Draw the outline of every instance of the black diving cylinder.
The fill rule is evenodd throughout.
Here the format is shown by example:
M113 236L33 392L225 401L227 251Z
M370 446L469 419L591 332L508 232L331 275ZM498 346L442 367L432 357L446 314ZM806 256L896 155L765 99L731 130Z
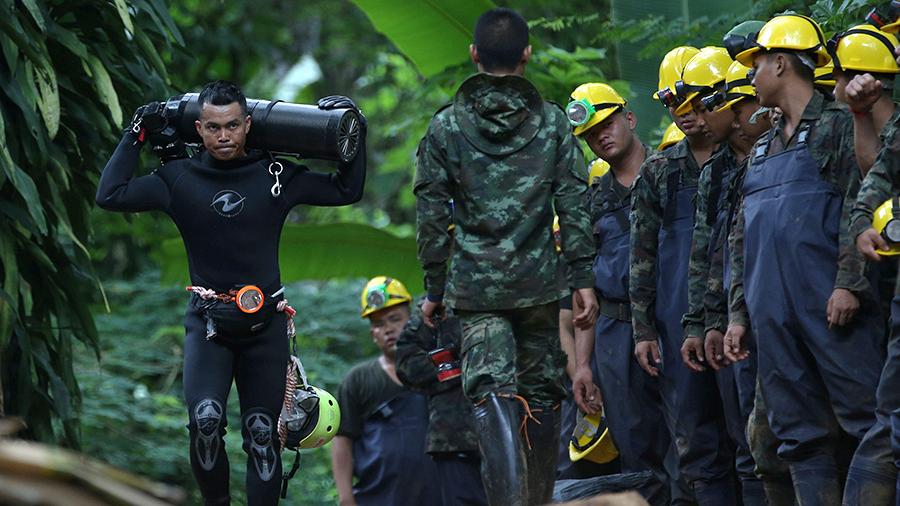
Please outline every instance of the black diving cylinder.
M274 101L247 99L247 106L252 122L247 141L247 148L264 150L277 154L293 155L298 157L347 162L352 161L357 154L363 133L359 115L353 109L340 109L322 110L318 106ZM201 144L201 139L195 128L195 121L199 118L200 106L197 93L189 93L170 98L165 104L164 116L183 142L190 144Z

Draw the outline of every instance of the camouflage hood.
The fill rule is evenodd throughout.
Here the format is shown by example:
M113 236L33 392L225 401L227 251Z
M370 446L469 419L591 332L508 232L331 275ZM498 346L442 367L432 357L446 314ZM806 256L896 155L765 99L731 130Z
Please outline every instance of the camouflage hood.
M525 78L517 76L497 76L481 73L468 78L460 87L453 100L454 116L466 140L481 152L491 155L508 155L522 148L534 139L543 121L543 100L535 87Z

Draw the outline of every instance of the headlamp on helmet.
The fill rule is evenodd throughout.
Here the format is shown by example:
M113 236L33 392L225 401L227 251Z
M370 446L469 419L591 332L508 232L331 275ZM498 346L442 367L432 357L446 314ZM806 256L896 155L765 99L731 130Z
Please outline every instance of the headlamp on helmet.
M694 85L690 85L686 83L682 80L678 80L675 84L676 95L682 100L683 100L692 93L699 93L705 91L710 88L706 86Z
M886 251L878 249L876 253L885 256L891 256L900 255L900 200L896 196L882 203L876 210L873 216L872 225L888 243L889 249Z
M663 106L668 108L675 107L681 103L676 93L672 91L672 89L668 87L657 92L657 97Z
M565 109L567 119L573 127L573 134L579 136L624 108L628 102L613 88L605 83L592 82L579 85L570 95L570 101Z
M366 285L362 293L361 300L361 316L366 317L375 312L392 306L412 302L412 296L403 284L399 280L384 276L377 276L369 281Z
M572 100L567 106L565 111L569 122L572 126L577 127L583 125L589 121L594 114L600 110L612 108L621 107L621 104L591 104L585 97L577 100Z
M900 1L894 0L889 2L885 2L875 6L867 15L865 19L867 23L887 33L896 33L900 27Z
M723 91L717 91L709 95L701 97L700 100L704 107L709 111L714 111L722 105L727 102L726 93Z

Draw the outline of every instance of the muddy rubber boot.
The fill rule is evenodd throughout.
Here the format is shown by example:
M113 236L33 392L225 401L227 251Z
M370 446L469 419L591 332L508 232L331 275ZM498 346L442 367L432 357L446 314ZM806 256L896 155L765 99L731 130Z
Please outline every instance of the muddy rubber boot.
M526 459L519 433L520 416L519 411L519 401L512 398L500 397L491 392L482 403L474 407L474 417L480 452L483 482L489 506L525 506L527 495Z
M896 495L897 473L891 473L887 470L879 469L867 469L856 466L851 466L844 491L843 506L852 506L881 505L892 506L896 504Z
M792 481L790 480L782 480L763 478L763 487L765 491L765 495L769 506L793 506L798 503L795 498L795 494Z
M520 436L525 444L527 467L528 498L527 505L532 506L544 505L551 502L556 477L556 473L559 454L561 415L558 404L555 408L531 405L531 410L534 420L528 418L526 424L527 440L524 433ZM527 447L530 441L531 448Z
M838 470L833 457L822 455L816 455L802 462L794 462L789 464L797 501L800 506L841 506L842 496Z

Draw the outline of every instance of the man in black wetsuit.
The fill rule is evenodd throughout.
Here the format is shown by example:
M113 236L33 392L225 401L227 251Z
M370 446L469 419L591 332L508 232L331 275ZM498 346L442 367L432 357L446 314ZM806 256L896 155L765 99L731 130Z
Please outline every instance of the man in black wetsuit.
M96 201L102 209L129 212L160 210L171 217L181 233L188 255L191 284L214 294L226 294L249 284L260 288L264 296L262 308L250 315L238 311L235 304L192 295L185 314L184 373L184 394L189 416L191 466L206 504L229 504L229 470L223 438L226 429L225 408L232 381L236 381L239 397L244 451L248 454L246 488L249 505L277 504L281 483L280 441L275 427L283 399L288 356L287 316L276 309L283 298L277 254L281 231L289 210L299 204L334 206L355 203L362 197L366 168L365 134L362 130L360 150L352 162L339 165L336 174L316 173L281 159L284 169L280 175L281 193L275 198L270 190L275 180L267 169L271 161L265 153L247 150L245 142L252 123L242 91L232 83L218 81L208 84L199 95L201 111L196 127L205 147L197 156L171 161L144 176L133 177L146 132L141 126L155 123L147 109L139 110L101 175ZM346 97L330 97L319 101L320 108L357 108Z

